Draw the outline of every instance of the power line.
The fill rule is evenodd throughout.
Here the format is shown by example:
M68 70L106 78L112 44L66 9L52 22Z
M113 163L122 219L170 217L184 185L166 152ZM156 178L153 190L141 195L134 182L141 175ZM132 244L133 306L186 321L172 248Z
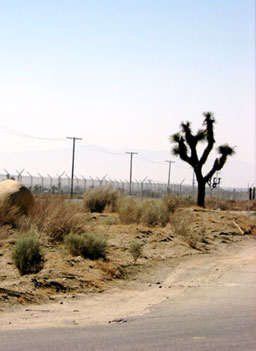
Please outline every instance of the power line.
M21 132L5 126L1 125L0 126L0 132L10 135L29 139L41 140L52 141L63 141L66 139L64 138L55 138L41 137ZM90 149L94 149L97 152L113 155L124 156L124 152L119 152L109 151L108 149L92 144L82 144L84 145L80 145L80 147L85 147ZM139 157L147 161L148 162L158 164L164 164L164 162L151 160L145 156L140 155Z
M42 137L36 136L29 134L21 132L18 131L4 126L2 125L0 125L0 132L6 134L10 135L24 138L40 140L55 141L62 141L66 139L64 138L54 138Z
M156 164L160 164L164 165L164 162L158 161L154 161L144 156L142 156L140 155L139 157L147 161L148 162Z
M83 147L94 149L94 151L106 154L116 155L120 156L124 156L123 151L122 153L120 152L116 152L110 151L104 148L100 147L96 145L90 144L82 144L84 145L80 145L80 147Z
M86 144L84 145L80 145L80 147L85 147L90 149L94 149L97 153L98 152L106 154L116 155L120 156L124 156L123 152L116 152L110 151L105 148L97 146L97 145L90 144ZM151 163L164 165L164 162L158 161L156 161L152 160L145 156L141 155L139 155L140 158L146 160L146 161Z

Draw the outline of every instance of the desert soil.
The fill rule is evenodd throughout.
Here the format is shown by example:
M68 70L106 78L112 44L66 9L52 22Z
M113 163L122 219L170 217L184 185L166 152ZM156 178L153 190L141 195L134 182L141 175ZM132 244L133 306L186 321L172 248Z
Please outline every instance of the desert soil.
M250 218L246 214L234 212L203 210L196 208L180 209L181 218L188 220L189 231L186 236L175 233L173 224L168 224L165 228L159 227L150 228L139 225L121 225L113 214L93 215L87 228L92 232L105 232L108 238L109 252L107 261L98 260L94 261L86 260L81 257L73 257L64 250L63 243L53 247L45 242L45 266L37 275L20 276L11 261L10 253L17 234L9 228L2 229L0 236L0 329L11 329L78 326L107 323L132 316L147 313L152 306L168 299L175 299L202 286L214 284L226 271L244 263L252 262L256 264L255 218L253 213ZM130 241L136 237L144 243L143 255L135 264L128 250ZM112 225L106 224L105 218L113 218Z

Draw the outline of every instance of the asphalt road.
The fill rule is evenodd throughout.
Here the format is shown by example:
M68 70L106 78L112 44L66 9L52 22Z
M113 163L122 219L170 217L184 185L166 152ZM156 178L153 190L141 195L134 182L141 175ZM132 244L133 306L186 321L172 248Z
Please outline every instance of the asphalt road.
M42 329L9 331L0 331L0 351L49 351L118 350L160 350L191 351L210 350L256 351L256 266L252 264L244 264L226 273L213 285L207 286L189 291L183 296L174 300L169 300L153 307L150 313L137 317L128 318L126 323L112 323L102 326Z

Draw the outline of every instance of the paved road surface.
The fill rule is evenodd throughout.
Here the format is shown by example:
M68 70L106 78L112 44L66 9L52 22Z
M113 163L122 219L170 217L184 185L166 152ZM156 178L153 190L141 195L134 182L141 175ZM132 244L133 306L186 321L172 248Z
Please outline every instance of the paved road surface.
M126 323L113 323L102 326L78 327L55 329L44 329L9 331L0 331L0 351L55 351L110 350L116 351L131 350L155 350L196 351L209 350L256 351L256 266L252 264L243 264L224 274L215 284L194 290L173 301L169 300L153 307L150 313L143 316L128 318Z

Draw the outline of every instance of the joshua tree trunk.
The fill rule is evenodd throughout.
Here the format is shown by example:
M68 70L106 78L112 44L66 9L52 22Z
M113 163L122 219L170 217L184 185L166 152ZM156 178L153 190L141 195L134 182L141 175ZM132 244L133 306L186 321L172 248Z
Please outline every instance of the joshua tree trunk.
M203 207L204 207L205 203L205 188L206 184L204 180L203 179L199 181L198 182L198 188L197 205Z

